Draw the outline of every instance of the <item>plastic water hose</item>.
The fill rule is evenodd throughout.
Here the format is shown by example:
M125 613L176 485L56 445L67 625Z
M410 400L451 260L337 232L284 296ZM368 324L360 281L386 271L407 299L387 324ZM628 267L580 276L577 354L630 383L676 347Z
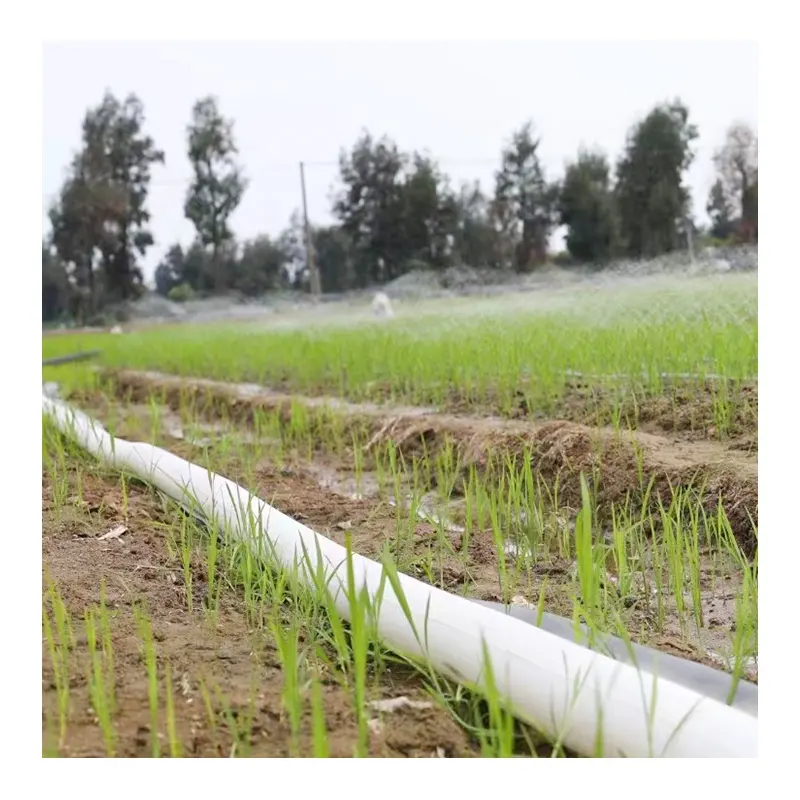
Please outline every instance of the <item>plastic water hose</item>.
M382 593L376 619L378 634L385 645L397 652L428 661L435 670L467 686L486 688L486 656L490 659L494 685L516 716L581 755L591 755L600 741L607 757L755 757L758 753L758 721L751 716L667 679L615 660L508 615L400 574L399 583L410 611L411 624L390 584L384 580L382 564L352 553L355 590L365 589L372 600ZM345 548L287 516L229 480L150 444L129 442L114 437L87 416L62 402L42 395L43 410L62 432L109 466L131 472L180 503L197 506L228 535L246 542L290 570L300 564L325 575L325 585L338 612L349 621L349 609ZM297 577L314 587L313 575L300 568Z
M92 359L100 354L100 350L92 350L90 351L85 351L63 356L54 357L46 359L43 359L42 366L55 366L73 362Z
M587 626L581 624L577 629L571 620L544 611L540 625L537 611L529 608L473 599L472 601L510 615L565 639L572 640L603 653L616 660L625 662L691 689L709 698L726 703L733 688L733 676L712 667L682 658L605 633L591 639ZM754 717L758 718L758 686L747 680L738 680L731 705Z

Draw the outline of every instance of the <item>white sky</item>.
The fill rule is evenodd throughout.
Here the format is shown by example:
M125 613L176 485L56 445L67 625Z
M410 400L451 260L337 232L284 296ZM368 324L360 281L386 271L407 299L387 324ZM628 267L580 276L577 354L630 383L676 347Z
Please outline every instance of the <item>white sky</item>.
M702 219L713 172L711 157L733 119L758 124L758 52L756 42L694 41L444 42L324 42L44 43L43 218L79 142L81 120L87 108L99 103L106 87L121 97L134 91L144 102L148 131L166 154L166 165L155 169L149 204L156 243L146 257L145 272L149 278L163 251L176 240L189 244L194 230L182 216L183 200L190 173L185 151L185 130L194 100L209 93L218 96L222 113L235 119L235 133L250 186L232 221L239 238L278 233L301 202L298 161L305 160L309 213L313 222L329 222L329 192L337 173L335 164L341 147L350 148L364 127L377 136L386 133L404 150L428 149L454 181L478 179L490 191L501 148L513 130L530 117L542 138L541 153L550 179L560 175L581 144L600 146L614 159L622 149L628 128L658 102L679 97L687 103L701 134L689 178L696 210Z

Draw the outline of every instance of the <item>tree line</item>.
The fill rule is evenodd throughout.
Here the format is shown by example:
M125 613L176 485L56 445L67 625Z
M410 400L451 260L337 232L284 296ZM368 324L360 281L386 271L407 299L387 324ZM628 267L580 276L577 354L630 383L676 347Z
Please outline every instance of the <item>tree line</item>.
M756 131L740 121L732 124L714 157L716 178L705 204L711 225L700 231L692 216L692 199L685 181L698 131L685 104L678 100L658 104L630 129L616 164L602 150L582 148L557 177L548 176L540 156L541 141L531 120L514 131L502 148L491 188L474 181L457 187L428 153L405 153L387 135L377 138L365 131L350 149L340 152L338 177L332 196L333 225L310 225L310 238L323 292L337 292L386 282L414 268L440 269L460 265L531 272L549 260L548 241L555 228L565 226L567 253L558 257L566 263L602 265L618 257L648 258L684 247L687 235L704 235L723 242L758 242L758 168ZM50 233L43 241L43 320L71 316L83 322L110 303L135 299L145 292L140 262L154 242L147 202L154 166L165 164L165 155L146 132L143 103L133 94L122 101L107 92L99 105L84 114L80 147L70 163L61 189L49 209ZM194 103L186 131L186 149L192 172L182 209L197 233L191 246L171 245L155 271L156 291L175 300L234 291L248 297L284 288L308 288L305 228L297 211L281 234L238 241L229 223L249 186L235 143L234 121L223 116L215 97L208 96Z

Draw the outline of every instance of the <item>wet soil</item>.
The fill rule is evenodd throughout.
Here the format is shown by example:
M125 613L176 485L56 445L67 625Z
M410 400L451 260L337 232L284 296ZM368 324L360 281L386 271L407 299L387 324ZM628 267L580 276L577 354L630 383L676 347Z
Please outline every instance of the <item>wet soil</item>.
M43 750L65 756L106 756L106 745L90 702L87 680L90 661L87 639L80 622L87 608L100 604L102 585L110 615L114 658L116 755L146 757L152 754L151 737L156 733L163 754L169 754L164 702L166 689L165 664L171 664L175 728L182 756L244 755L278 757L292 755L290 728L282 703L283 673L273 640L249 624L242 599L231 591L222 593L217 614L211 614L197 603L190 613L180 564L167 548L167 530L175 519L156 495L132 482L123 493L119 479L87 465L79 473L71 466L66 497L56 493L47 473L42 480L43 524L43 598L47 596L50 579L55 582L72 617L76 638L70 657L70 719L64 741L57 743L57 693L53 663L44 640L42 658ZM393 712L390 719L376 712L371 723L370 754L383 757L462 757L475 755L477 749L448 712L433 705L416 678L398 671L393 677L391 671L373 691L372 701L406 696L414 702ZM322 698L331 756L353 756L358 736L352 693L333 677L322 680ZM135 603L144 603L151 621L159 665L160 729L151 731L147 675L133 612ZM312 753L310 714L307 705L303 712L300 754ZM209 715L200 692L201 683L214 690L213 713ZM128 528L120 537L100 539L120 524ZM202 574L195 575L195 593L201 590ZM225 720L238 720L238 734ZM354 516L350 509L341 509L344 516Z
M513 549L497 544L491 529L472 529L467 536L457 514L464 504L454 499L446 511L435 496L414 516L405 504L380 491L374 474L362 474L357 482L348 468L317 452L312 462L302 453L283 452L283 466L277 467L264 443L254 444L244 464L241 450L224 443L224 439L246 439L247 430L218 420L201 427L216 436L198 443L184 436L178 415L166 408L159 411L161 444L172 452L195 463L210 464L212 468L318 532L344 545L348 535L356 552L378 560L386 547L390 547L401 571L456 594L499 602L511 602L534 607L541 600L546 611L571 617L577 590L574 563L552 553L534 563L528 558L516 559ZM720 669L724 664L716 654L728 653L736 616L735 598L739 587L738 578L730 573L721 574L710 553L701 557L701 603L705 624L700 634L692 625L681 626L673 597L662 597L660 612L649 588L637 585L632 595L619 598L619 617L633 640ZM105 421L114 416L116 436L139 441L152 435L151 405L131 403L117 406L112 398L95 394L81 406ZM505 560L506 572L501 575L500 560ZM568 525L573 521L559 517L556 521ZM615 581L612 568L609 573L609 585ZM748 677L757 680L757 675L750 669Z
M751 434L722 441L712 438L699 439L644 431L591 426L566 420L535 421L443 413L424 408L349 403L339 398L305 397L285 394L249 384L234 384L131 371L117 371L107 374L119 396L129 401L147 402L153 395L174 410L186 409L207 419L223 418L251 424L260 414L277 414L287 426L300 407L308 425L320 432L331 424L331 414L343 421L345 435L356 434L366 442L368 453L391 441L401 454L409 456L453 446L464 478L472 467L488 472L509 459L518 466L528 458L533 472L550 486L558 485L560 500L575 509L580 505L580 476L585 475L593 490L599 514L609 515L612 505L641 502L645 496L654 507L660 500L667 504L676 488L692 487L701 493L706 513L715 514L720 502L745 555L753 556L757 548L758 492L757 443Z

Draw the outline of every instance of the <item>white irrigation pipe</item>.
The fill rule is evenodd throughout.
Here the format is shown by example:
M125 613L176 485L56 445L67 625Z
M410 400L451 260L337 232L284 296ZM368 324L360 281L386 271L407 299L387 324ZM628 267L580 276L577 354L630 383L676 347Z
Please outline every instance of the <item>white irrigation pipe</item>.
M357 588L366 587L371 599L383 587L377 623L381 641L397 652L428 659L435 669L464 684L483 686L485 652L489 655L498 691L508 700L514 713L581 755L592 755L600 742L606 756L647 757L757 757L757 719L665 679L658 678L491 609L400 574L400 583L422 643L417 640L400 602L383 576L382 565L354 553L352 559ZM233 482L147 443L134 443L113 437L85 414L43 394L43 410L63 432L108 465L129 471L185 505L197 504L210 521L216 521L228 535L252 542L253 522L270 543L275 559L290 569L307 557L313 570L318 569L317 547L322 557L322 567L332 580L327 584L339 613L349 619L345 565L346 549L278 511ZM300 571L301 580L314 580Z

